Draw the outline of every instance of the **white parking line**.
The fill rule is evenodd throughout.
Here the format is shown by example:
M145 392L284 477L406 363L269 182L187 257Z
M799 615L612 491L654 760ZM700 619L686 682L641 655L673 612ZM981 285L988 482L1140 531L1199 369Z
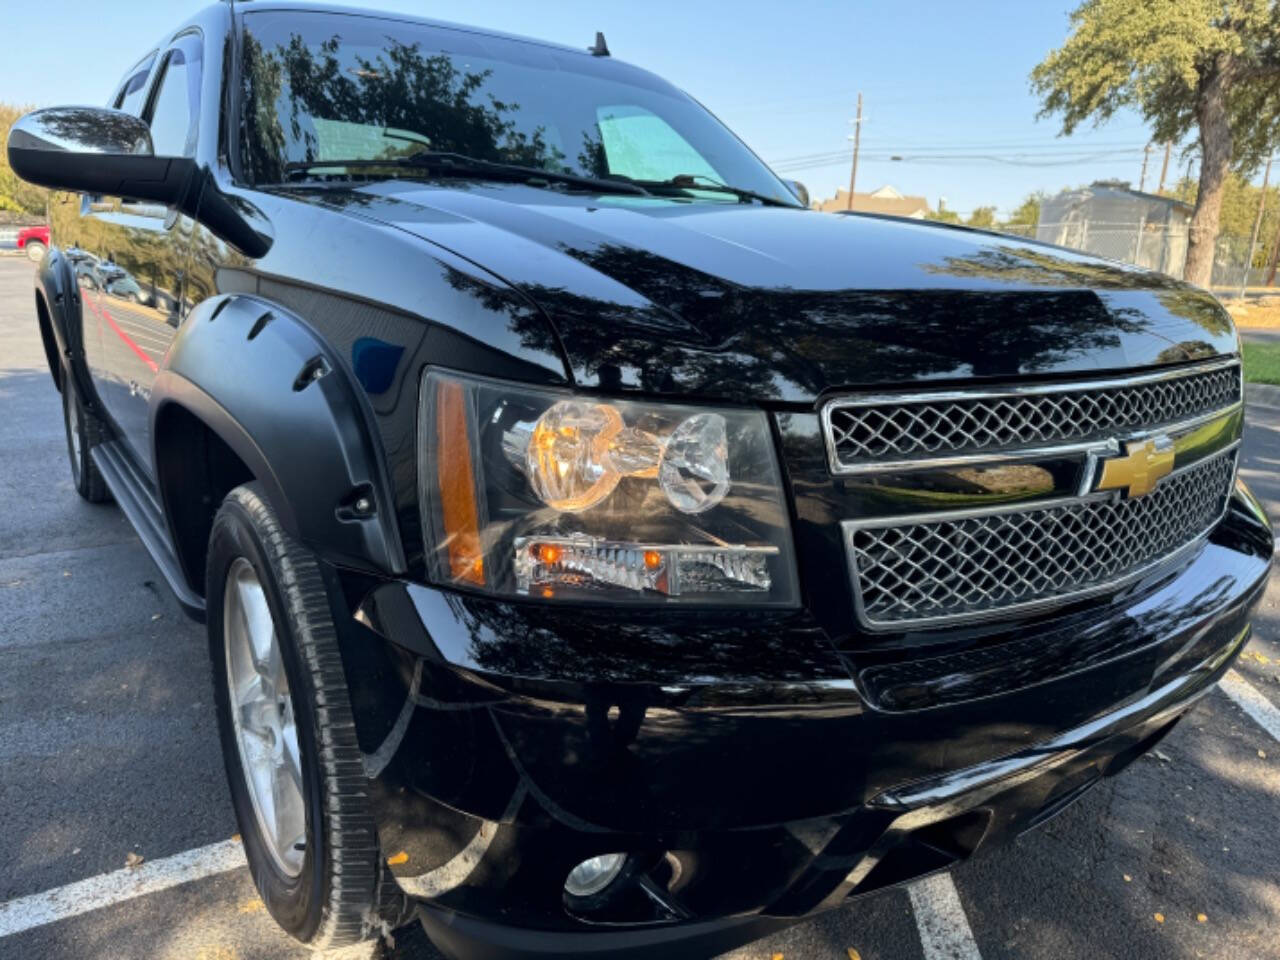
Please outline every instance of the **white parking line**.
M1275 739L1280 742L1280 709L1275 706L1237 671L1232 669L1220 681L1220 689Z
M949 874L941 873L912 884L907 888L926 960L982 960L955 886Z
M229 840L142 864L135 868L126 868L0 904L0 938L8 936L203 878L241 868L247 863L240 842Z

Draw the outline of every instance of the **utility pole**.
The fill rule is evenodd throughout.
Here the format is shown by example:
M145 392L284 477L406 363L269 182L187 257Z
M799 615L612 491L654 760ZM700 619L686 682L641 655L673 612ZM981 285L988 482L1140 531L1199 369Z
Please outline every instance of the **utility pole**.
M851 174L847 210L852 211L856 182L860 143L860 133L862 121L863 103L863 95L859 91L857 103L857 113L854 121L855 131L852 138L854 144L853 151Z
M1274 285L1278 264L1280 264L1280 229L1278 229L1269 261L1266 282L1266 286L1270 287Z
M1165 144L1165 150L1157 193L1163 194L1170 162L1172 143L1168 141Z
M1147 172L1149 157L1151 150L1151 145L1149 142L1144 148L1144 155L1141 172L1139 191L1144 193L1145 189L1145 180Z
M1260 230L1266 205L1266 197L1273 158L1269 155L1265 169L1258 210L1254 225L1250 244L1248 250L1239 293L1239 300L1244 297Z

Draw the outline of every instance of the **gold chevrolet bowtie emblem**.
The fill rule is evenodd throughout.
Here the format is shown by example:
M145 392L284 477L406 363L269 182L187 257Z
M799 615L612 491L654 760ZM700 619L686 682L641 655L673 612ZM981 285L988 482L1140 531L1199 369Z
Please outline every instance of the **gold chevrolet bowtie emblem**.
M1104 461L1101 476L1097 483L1096 490L1124 489L1130 499L1140 497L1153 491L1159 482L1173 470L1176 455L1173 443L1168 437L1160 436L1141 442L1127 443L1125 455Z

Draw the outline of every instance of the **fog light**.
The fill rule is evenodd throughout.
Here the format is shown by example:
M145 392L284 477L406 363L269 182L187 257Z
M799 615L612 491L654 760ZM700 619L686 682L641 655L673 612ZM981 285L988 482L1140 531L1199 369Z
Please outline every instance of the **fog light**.
M628 856L622 852L593 857L578 864L569 874L565 882L565 890L571 896L583 898L594 896L602 892L620 875Z

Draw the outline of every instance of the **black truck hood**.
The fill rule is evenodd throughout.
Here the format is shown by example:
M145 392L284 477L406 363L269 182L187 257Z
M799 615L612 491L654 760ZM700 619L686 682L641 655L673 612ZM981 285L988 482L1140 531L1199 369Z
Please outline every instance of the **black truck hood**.
M1181 362L1237 350L1230 318L1209 294L1160 275L1015 238L915 222L728 203L716 204L624 195L590 197L527 186L432 184L391 180L344 190L300 191L306 198L391 224L465 257L523 291L546 314L579 385L709 397L806 402L834 389L939 381L1069 375Z

